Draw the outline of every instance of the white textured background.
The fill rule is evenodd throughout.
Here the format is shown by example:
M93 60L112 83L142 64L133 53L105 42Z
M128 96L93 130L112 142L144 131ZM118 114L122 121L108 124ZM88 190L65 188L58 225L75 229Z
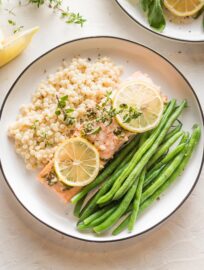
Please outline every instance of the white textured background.
M89 269L117 269L126 270L130 269L149 270L204 270L204 171L197 185L191 196L179 210L167 221L159 227L141 237L122 242L103 244L88 243L65 237L47 228L34 219L21 207L12 194L0 174L0 270L34 270ZM204 44L184 44L162 39L140 28L123 13L113 0L68 0L67 2L73 10L78 11L84 15L88 21L83 27L71 25L69 27L45 8L38 9L30 7L16 9L17 17L13 19L20 25L31 27L37 25L41 26L41 31L37 34L29 48L19 57L14 61L0 70L0 105L8 90L21 71L34 59L51 48L61 43L78 37L94 35L112 35L130 39L144 44L159 52L173 62L183 73L188 79L196 91L204 108ZM7 23L7 19L13 17L2 11L0 17L0 27L9 32L10 28ZM9 0L11 6L15 6L15 0Z

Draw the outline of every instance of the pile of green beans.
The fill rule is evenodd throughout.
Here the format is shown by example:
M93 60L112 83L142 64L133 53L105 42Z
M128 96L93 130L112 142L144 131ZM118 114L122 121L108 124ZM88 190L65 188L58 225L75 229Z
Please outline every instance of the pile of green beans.
M76 203L74 213L79 219L76 227L80 230L91 230L96 233L100 234L113 227L112 235L117 235L127 228L129 232L133 231L135 223L139 215L159 197L181 174L187 165L190 158L200 138L201 130L198 125L194 125L191 136L189 133L182 130L182 125L178 118L187 105L186 101L182 101L178 106L175 100L171 100L166 107L160 122L156 128L141 135L136 135L131 142L124 147L112 160L95 180L80 191L71 201ZM174 126L178 121L178 125ZM86 197L89 197L88 201Z

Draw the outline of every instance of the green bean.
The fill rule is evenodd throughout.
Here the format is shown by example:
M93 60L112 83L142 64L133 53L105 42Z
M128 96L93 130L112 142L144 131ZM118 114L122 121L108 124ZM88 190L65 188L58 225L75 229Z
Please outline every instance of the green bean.
M156 170L162 166L163 164L167 163L172 159L183 149L189 138L189 132L185 132L178 146L169 153L158 163L147 173L150 174L151 174L152 171ZM148 175L147 176L148 178Z
M138 215L139 208L142 192L144 180L145 178L146 171L145 168L141 174L136 191L135 196L133 203L133 211L132 211L128 225L128 228L129 232L132 232L135 223Z
M104 221L115 211L118 206L117 205L115 206L110 209L105 213L90 223L89 226L92 227L96 226L100 224Z
M150 132L146 132L142 134L139 141L139 149L143 144L148 138L150 134L148 133Z
M114 204L111 204L95 212L85 219L83 220L85 221L83 221L85 225L88 225L89 224L96 219L105 213L110 209L112 209L113 205Z
M70 200L72 201L70 202L75 203L88 194L88 193L99 185L107 179L107 177L111 175L116 168L120 165L122 161L134 147L138 144L139 138L138 134L137 136L134 137L132 141L125 146L121 150L117 155L117 156L113 158L110 162L104 169L96 178L96 179L85 187Z
M127 191L138 176L141 172L144 167L150 159L155 152L162 141L168 130L173 123L178 117L181 113L186 105L186 101L182 101L180 105L170 117L165 124L159 135L154 143L147 152L142 158L138 164L136 165L127 178L119 189L115 194L113 198L113 200L117 200L121 198ZM130 164L132 161L131 159L131 161Z
M147 178L146 176L144 183L143 188L144 191L144 187L145 188L157 177L158 177L161 172L165 166L165 164L162 164L159 168L155 168L147 174Z
M122 172L123 170L127 165L124 165L123 167L114 174L110 176L108 180L104 183L94 196L89 200L83 209L81 213L79 221L81 221L83 220L92 214L96 209L98 207L97 204L98 199L109 190L117 178Z
M108 210L100 216L88 224L86 224L83 222L78 223L77 228L77 229L82 230L90 229L100 224L105 220L114 212L117 207L117 205L113 207Z
M179 144L187 143L189 140L190 135L189 132L185 132L182 138L181 139L181 140Z
M180 122L176 127L169 132L168 132L163 141L164 142L165 142L173 136L178 132L181 130L182 126L182 125Z
M179 145L165 156L164 158L151 169L148 174L150 174L156 170L160 169L161 167L170 161L179 153L183 150L186 145L186 143L183 143ZM146 184L146 181L145 182Z
M184 132L182 131L180 131L178 132L168 139L165 143L161 145L148 164L148 168L149 168L169 149L183 134L184 136Z
M165 167L165 163L166 164L179 154L184 148L185 147L187 142L189 138L189 133L187 132L186 134L185 132L178 146L169 153L158 163L148 172L147 177L145 180L144 187L143 191L144 191L148 188L149 184L150 183L156 178L163 169Z
M148 199L144 200L143 194L141 200L142 201L139 212L141 213L142 212L154 202L170 185L176 180L178 176L180 176L186 167L190 159L195 148L199 141L201 133L201 130L199 126L195 126L186 150L184 157L181 162L177 168L164 184L162 186L158 186L158 187L156 190Z
M158 126L150 136L138 150L135 154L131 160L129 165L127 167L118 178L113 185L111 189L109 192L100 198L97 203L99 204L104 203L111 200L122 184L126 178L134 168L138 162L142 157L146 151L150 148L160 133L166 123L167 120L171 114L174 109L176 104L175 100L172 100L163 116L163 117Z
M93 228L93 230L97 233L99 233L106 230L115 224L125 212L128 208L132 200L136 190L136 185L134 184L130 189L123 199L120 203L118 207L105 221L98 225Z
M104 185L105 185L101 191L99 188L99 194L97 194L95 198L91 201L89 201L83 210L82 213L80 220L83 220L85 217L86 216L90 215L91 211L93 211L95 206L96 209L97 205L97 200L101 198L100 197L110 189L112 185L122 172L127 166L129 161L130 161L133 156L137 150L138 149L134 149L121 163L117 169L121 171L118 171L109 178L113 178L111 181L111 184L110 182L106 184L105 182ZM108 203L106 201L105 203L100 205L102 207ZM107 182L111 180L109 179L109 180ZM90 206L89 204L90 202Z
M121 233L125 228L127 228L128 225L131 217L131 214L127 215L123 221L116 227L112 233L112 235L116 236L117 235Z
M86 198L86 196L84 197L77 202L74 208L74 216L78 217L79 219L81 209L84 202Z
M185 155L185 151L183 150L182 152L178 154L178 156L168 164L167 165L153 184L147 189L146 189L142 195L142 199L141 202L143 202L155 192L160 186L164 184L167 180L173 173L177 168L181 162Z
M77 229L81 231L84 230L90 229L90 226L85 224L83 223L85 222L81 222L77 223Z
M164 184L157 189L151 196L142 203L140 204L139 213L140 214L156 200L177 178L180 174L181 175L187 165L189 160L192 155L193 151L195 148L199 140L200 136L200 131L201 133L199 126L198 128L197 126L192 135L184 158L181 162L177 169ZM118 227L114 230L112 234L116 235L123 231L128 225L130 218L130 214L129 214ZM186 139L188 139L188 134L186 134L187 136L182 139L181 142L186 142ZM128 210L127 212L131 211L132 209L132 205L131 205Z

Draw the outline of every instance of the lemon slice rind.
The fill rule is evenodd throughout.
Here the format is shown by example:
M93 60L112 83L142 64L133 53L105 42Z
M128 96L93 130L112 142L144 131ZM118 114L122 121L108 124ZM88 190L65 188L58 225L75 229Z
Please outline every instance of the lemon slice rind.
M75 137L77 138L72 138L67 140L60 145L57 149L55 153L54 160L54 165L55 171L60 181L69 186L84 186L88 184L94 180L98 174L100 166L100 159L99 154L96 148L89 142L87 140L80 137Z
M135 105L142 114L136 119L129 122L131 123L124 123L123 118L123 114L117 114L116 119L121 127L131 132L136 133L142 133L152 129L158 125L162 116L163 110L163 101L158 89L152 85L146 82L139 80L131 80L133 81L128 81L122 84L121 87L115 95L113 102L113 107L117 109L119 108L120 104L124 103L128 105ZM152 103L153 99L157 100L157 108L151 108L150 103ZM147 99L142 101L142 94ZM150 117L156 118L149 121ZM141 121L145 124L142 126ZM149 119L147 118L149 113ZM132 87L129 91L128 89ZM150 99L148 100L148 95ZM144 123L146 120L146 124ZM145 106L146 103L146 108ZM147 109L148 106L148 111Z
M194 15L204 6L204 0L186 0L182 1L172 0L164 0L164 4L167 9L173 14L179 17L193 16Z

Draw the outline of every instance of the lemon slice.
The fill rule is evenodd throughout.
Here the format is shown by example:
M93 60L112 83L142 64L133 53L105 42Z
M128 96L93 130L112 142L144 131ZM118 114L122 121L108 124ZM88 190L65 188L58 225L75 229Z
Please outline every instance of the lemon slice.
M137 80L132 80L122 85L120 89L116 94L113 101L113 107L122 112L116 115L116 118L119 124L125 129L131 132L138 133L142 133L146 131L154 128L159 122L161 118L163 111L163 102L158 89L151 85L145 82ZM141 115L135 117L130 114L132 108L133 113L135 111ZM127 116L130 115L130 118L127 122ZM126 108L127 109L121 109Z
M39 30L39 27L35 27L33 28L28 30L14 35L6 39L3 38L3 35L1 31L0 35L0 67L1 67L9 62L16 57L27 47L35 33Z
M72 138L67 140L59 146L55 153L54 162L55 171L60 181L69 186L84 186L88 184L94 180L97 175L99 171L100 163L99 154L97 150L93 145L83 138L78 137L76 138Z
M180 17L191 16L197 13L204 5L204 0L184 0L180 1L176 0L164 0L164 4L168 10L174 14L175 15Z

